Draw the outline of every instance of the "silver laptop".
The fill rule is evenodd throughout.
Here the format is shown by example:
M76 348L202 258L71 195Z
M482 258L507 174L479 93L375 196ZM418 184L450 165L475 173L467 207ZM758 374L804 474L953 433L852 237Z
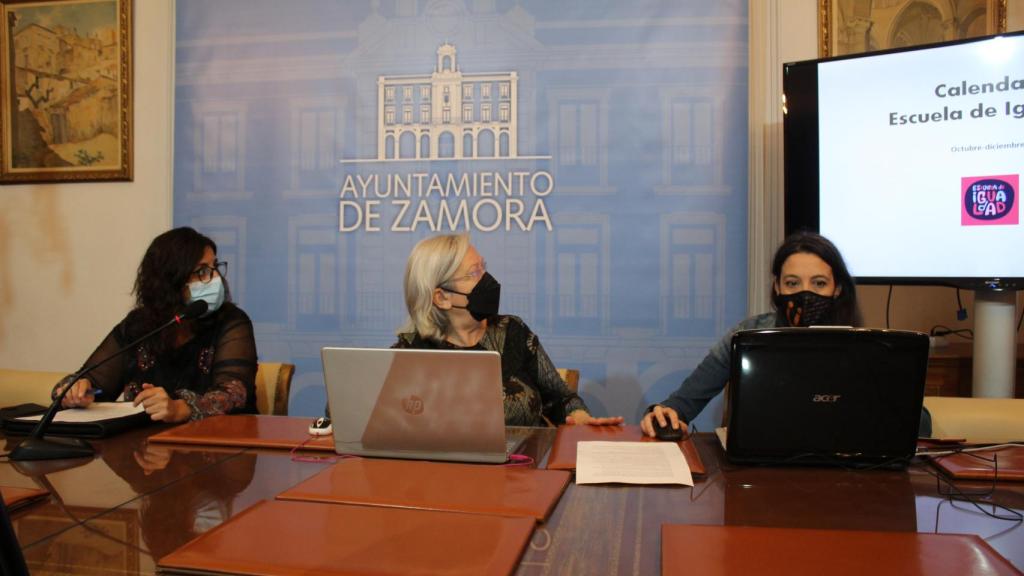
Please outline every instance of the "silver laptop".
M324 347L322 351L324 377L332 421L336 452L343 454L420 459L499 463L507 460L500 354L489 351L421 350L413 349L369 349Z

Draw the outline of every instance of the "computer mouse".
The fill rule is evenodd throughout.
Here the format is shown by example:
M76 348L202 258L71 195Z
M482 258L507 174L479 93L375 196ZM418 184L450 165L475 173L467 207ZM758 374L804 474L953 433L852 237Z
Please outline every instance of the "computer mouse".
M312 422L308 430L310 435L317 436L324 436L332 434L332 428L331 419L327 417L319 417Z
M665 426L661 426L655 417L652 421L652 426L654 430L656 439L664 441L678 441L682 439L684 434L682 422L679 428L672 428L671 423L667 421Z

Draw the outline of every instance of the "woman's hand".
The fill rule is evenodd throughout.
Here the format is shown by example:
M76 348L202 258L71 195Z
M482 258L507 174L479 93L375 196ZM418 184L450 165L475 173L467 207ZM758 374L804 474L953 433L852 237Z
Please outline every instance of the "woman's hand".
M91 391L91 383L88 379L82 378L71 384L71 388L64 397L61 403L62 407L67 408L77 407L84 408L90 405L94 400L94 395Z
M191 417L191 409L184 400L170 398L166 391L161 387L156 387L148 383L143 383L141 392L134 398L133 405L137 406L141 404L153 421L163 421L169 423L183 422Z
M681 429L685 431L685 424L680 420L676 411L672 408L656 405L651 411L647 413L641 421L641 429L644 434L650 437L655 437L655 433L653 421L656 419L661 427L669 426L675 429Z
M617 425L621 425L624 420L622 416L608 417L594 417L584 410L576 410L569 415L566 419L566 424L573 425L591 425L596 426Z

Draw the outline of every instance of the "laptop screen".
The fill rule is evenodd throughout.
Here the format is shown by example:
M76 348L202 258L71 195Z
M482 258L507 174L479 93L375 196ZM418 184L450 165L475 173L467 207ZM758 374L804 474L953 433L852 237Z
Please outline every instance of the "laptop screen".
M851 328L782 328L738 331L732 339L730 377L730 409L727 446L729 460L751 462L806 462L868 464L910 458L915 452L923 396L929 344L927 335L916 332Z

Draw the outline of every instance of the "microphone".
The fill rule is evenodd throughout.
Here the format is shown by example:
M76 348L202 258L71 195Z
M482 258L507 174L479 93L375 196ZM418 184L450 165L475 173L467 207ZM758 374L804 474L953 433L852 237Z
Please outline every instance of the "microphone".
M182 312L181 314L175 316L167 325L170 325L174 323L179 323L184 320L197 318L203 316L209 310L209 304L204 300L197 300L188 304Z
M172 326L179 325L184 321L202 316L207 312L209 304L203 300L197 300L187 305L184 310L162 325L152 330L121 348L114 353L90 366L84 367L69 378L69 384L57 395L44 415L28 437L12 450L9 455L9 460L42 460L83 457L91 457L95 452L91 444L81 438L43 438L45 432L59 410L63 399L73 384L90 372L128 351L133 350L136 346Z

